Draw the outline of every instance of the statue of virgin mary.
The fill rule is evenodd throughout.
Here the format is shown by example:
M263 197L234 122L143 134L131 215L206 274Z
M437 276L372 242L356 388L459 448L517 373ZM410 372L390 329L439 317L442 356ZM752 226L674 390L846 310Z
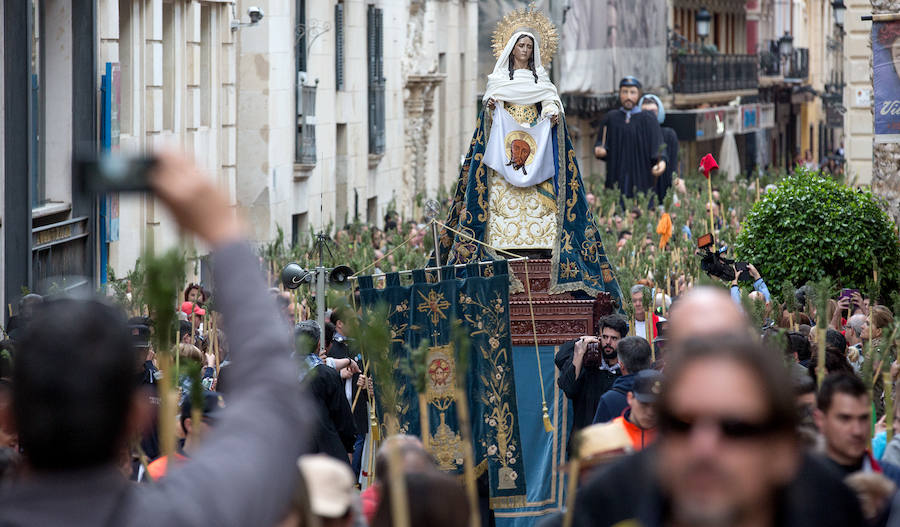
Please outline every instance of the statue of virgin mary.
M587 205L577 160L565 123L564 109L556 87L550 80L546 69L559 44L556 29L544 14L534 9L534 5L508 13L499 23L493 35L493 49L498 61L488 78L483 98L483 109L477 118L476 129L461 171L449 216L440 238L439 262L452 264L476 262L504 257L495 250L552 258L550 294L581 290L592 297L603 291L609 293L617 308L621 309L621 294L611 265L607 260L592 213ZM519 125L536 126L545 118L552 122L553 163L541 168L553 173L528 174L537 184L525 187L514 185L483 162L495 110L501 106ZM521 284L511 286L511 292L516 292Z

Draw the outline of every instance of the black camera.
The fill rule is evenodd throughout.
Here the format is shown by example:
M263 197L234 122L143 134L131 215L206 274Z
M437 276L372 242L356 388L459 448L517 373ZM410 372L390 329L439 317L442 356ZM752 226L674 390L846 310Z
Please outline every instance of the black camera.
M738 262L724 257L728 247L716 249L713 235L709 233L698 238L698 250L697 254L701 257L701 269L709 275L716 277L724 281L729 282L734 281L736 270L738 281L752 282L753 280L749 270L749 264L745 262Z
M602 365L602 358L600 350L600 344L595 342L593 343L588 343L584 356L583 363L586 368L600 368Z

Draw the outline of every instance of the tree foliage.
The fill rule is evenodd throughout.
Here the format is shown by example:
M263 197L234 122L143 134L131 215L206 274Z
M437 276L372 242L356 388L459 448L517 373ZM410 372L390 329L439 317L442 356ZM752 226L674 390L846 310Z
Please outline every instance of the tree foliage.
M786 178L751 209L735 242L735 249L738 259L754 263L769 283L780 283L786 280L797 286L829 276L840 286L868 290L873 280L873 270L878 269L881 291L894 291L900 281L900 247L894 225L886 213L881 209L870 191L848 187L818 173L798 168L793 175Z

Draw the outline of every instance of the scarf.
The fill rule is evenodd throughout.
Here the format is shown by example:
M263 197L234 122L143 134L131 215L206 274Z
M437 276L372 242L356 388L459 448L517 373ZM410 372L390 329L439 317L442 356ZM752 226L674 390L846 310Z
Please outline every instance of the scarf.
M489 99L519 104L533 104L550 101L554 102L561 112L563 107L556 87L550 80L546 70L541 63L539 42L531 32L519 31L514 34L507 43L503 52L496 62L493 72L488 76L487 84L483 98L485 105ZM514 71L513 79L509 79L509 57L517 40L522 35L530 36L534 42L533 57L538 79L536 83L532 71L528 69ZM558 111L546 110L541 112L545 115L554 115Z

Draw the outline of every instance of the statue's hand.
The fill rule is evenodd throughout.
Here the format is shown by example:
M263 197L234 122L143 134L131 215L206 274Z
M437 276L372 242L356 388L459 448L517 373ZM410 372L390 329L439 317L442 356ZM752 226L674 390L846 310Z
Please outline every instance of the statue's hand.
M559 114L555 114L550 116L551 123L556 126L559 122Z
M491 98L487 100L487 105L489 109L489 110L493 111L495 109L496 103L495 99Z
M601 146L596 146L594 150L595 157L599 159L604 159L607 155L607 150L605 147Z

